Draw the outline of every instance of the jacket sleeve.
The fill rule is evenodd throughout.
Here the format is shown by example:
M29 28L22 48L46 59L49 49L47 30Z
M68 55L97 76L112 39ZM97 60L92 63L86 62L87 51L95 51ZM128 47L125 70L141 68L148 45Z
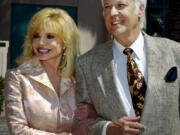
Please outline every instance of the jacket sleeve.
M87 81L83 71L80 65L78 59L76 62L76 71L75 75L76 79L76 102L79 103L91 103L90 99L88 95L87 85L86 81Z
M84 70L82 69L86 68L82 66L80 61L77 58L76 65L76 75L75 73L76 77L76 102L79 103L88 103L93 104L93 101L92 103L88 94L88 89L87 82L88 80L86 78L86 73L82 71ZM88 131L88 135L102 135L103 128L104 126L108 121L107 121L102 118L98 116L98 117L94 123L90 126Z
M20 74L15 71L11 70L6 73L5 82L5 108L7 123L8 123L9 133L11 135L42 135L40 134L47 135L61 135L60 133L52 133L36 129L29 127L27 119L24 111L23 102L23 89L21 85L21 81ZM66 135L65 133L62 135ZM66 134L68 135L68 133Z

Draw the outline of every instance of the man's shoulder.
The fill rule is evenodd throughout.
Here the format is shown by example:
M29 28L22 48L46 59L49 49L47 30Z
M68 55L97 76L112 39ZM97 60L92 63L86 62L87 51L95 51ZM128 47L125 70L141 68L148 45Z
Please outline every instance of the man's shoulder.
M112 40L111 40L107 41L107 42L95 45L95 47L94 47L90 50L87 52L79 56L78 59L79 60L81 61L82 60L90 59L94 57L98 57L98 56L103 54L108 50L111 48L112 48Z
M159 37L151 36L146 33L143 32L143 34L145 37L145 39L156 41L158 41L155 43L163 43L167 44L171 43L176 45L179 44L180 46L180 43L171 39L170 39L166 37Z
M163 56L167 58L171 58L171 61L173 57L179 65L180 61L180 43L176 41L166 38L162 37L156 37L150 36L146 34L144 36L147 43L148 49L147 51L154 50L152 51L157 52L157 55Z
M180 43L178 42L165 37L157 37L151 36L145 33L143 33L146 40L148 44L152 44L150 45L155 46L160 49L162 48L163 49L170 49L179 48L180 50Z

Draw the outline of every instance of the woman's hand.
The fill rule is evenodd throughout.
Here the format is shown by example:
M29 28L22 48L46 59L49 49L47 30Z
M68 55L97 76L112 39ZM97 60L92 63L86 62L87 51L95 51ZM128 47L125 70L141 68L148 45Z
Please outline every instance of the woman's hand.
M81 121L80 121L76 123L76 124L72 129L72 135L87 135L88 131L88 127L93 124L93 121L94 123L95 119L86 119Z
M96 119L97 115L97 114L93 105L92 104L88 104L80 103L76 105L77 107L76 111L75 112L75 116L76 120L80 120L78 121L83 120L89 118Z

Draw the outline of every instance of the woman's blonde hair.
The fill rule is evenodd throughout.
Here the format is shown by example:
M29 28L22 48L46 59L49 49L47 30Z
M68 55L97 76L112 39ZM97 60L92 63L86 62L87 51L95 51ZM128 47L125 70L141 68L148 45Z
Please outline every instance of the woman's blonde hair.
M73 75L74 74L75 62L76 57L79 53L79 45L78 47L79 36L77 28L75 23L71 17L69 16L67 12L61 9L55 8L44 8L35 14L31 19L29 25L28 30L23 47L24 48L22 56L21 56L16 60L18 64L20 64L25 61L32 59L35 55L33 51L32 44L33 37L37 32L38 29L42 29L48 31L46 32L54 33L63 41L65 49L63 53L63 57L61 58L61 62L60 67L62 71L61 72L61 76L64 77L69 77ZM47 30L47 26L50 26L50 30L49 27Z

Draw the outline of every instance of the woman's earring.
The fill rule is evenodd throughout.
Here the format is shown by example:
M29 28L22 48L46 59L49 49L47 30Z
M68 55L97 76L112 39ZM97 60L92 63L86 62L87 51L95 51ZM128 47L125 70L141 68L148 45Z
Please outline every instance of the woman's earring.
M66 47L64 45L63 49L62 58L63 60L66 54L65 49L66 51Z

